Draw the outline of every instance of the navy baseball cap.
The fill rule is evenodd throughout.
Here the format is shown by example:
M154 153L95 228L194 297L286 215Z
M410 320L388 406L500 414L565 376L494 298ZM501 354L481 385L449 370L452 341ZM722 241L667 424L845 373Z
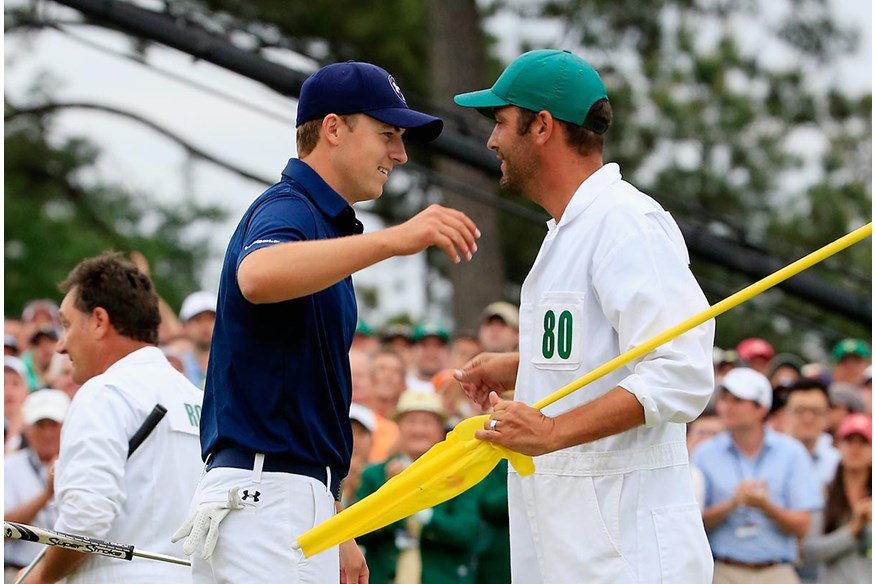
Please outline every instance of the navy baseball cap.
M443 121L436 117L410 109L396 81L387 71L373 64L351 61L327 65L314 73L303 83L298 104L296 127L311 120L320 119L331 113L342 115L362 113L390 125L406 129L405 138L427 142L438 137L443 129Z

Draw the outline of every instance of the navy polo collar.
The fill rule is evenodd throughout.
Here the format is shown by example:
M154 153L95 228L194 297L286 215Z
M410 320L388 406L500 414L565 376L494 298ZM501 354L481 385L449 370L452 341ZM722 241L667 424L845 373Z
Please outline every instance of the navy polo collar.
M282 174L284 178L295 182L303 187L304 194L311 200L324 216L333 220L345 233L358 234L364 231L362 223L358 220L352 207L333 189L324 181L320 175L304 162L293 157L288 162Z

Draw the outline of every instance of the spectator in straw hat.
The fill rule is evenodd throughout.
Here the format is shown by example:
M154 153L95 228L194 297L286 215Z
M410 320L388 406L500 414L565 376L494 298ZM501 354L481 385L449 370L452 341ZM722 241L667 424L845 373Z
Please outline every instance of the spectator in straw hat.
M482 350L488 352L509 352L517 350L518 340L519 316L517 307L505 301L498 301L490 304L482 311L478 335L478 339Z

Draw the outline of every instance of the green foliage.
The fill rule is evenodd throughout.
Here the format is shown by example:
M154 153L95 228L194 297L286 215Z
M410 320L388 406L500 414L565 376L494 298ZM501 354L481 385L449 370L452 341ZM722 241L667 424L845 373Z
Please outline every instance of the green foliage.
M57 285L80 260L110 250L127 253L138 249L150 262L152 275L159 293L173 306L178 306L186 293L199 288L198 276L208 249L206 241L192 241L187 232L192 225L202 221L210 223L222 219L222 213L215 207L200 207L188 202L170 206L159 205L143 193L129 193L119 186L84 180L100 156L95 147L81 138L70 138L57 145L52 142L52 120L50 116L19 115L6 103L5 148L5 202L4 206L5 252L5 313L11 317L18 315L29 300L45 297L59 299Z
M385 0L379 1L343 0L311 0L307 2L290 2L283 0L259 0L254 2L238 0L201 0L209 10L225 13L239 19L241 26L251 31L264 30L265 22L275 28L274 32L283 37L287 44L305 53L327 61L357 60L375 63L391 71L405 91L425 96L428 92L427 55L427 33L425 4L418 0ZM272 36L259 33L261 37Z
M526 18L550 19L564 28L562 48L574 48L602 73L616 115L606 141L606 159L619 162L626 177L656 198L680 220L725 234L790 261L833 240L869 220L871 212L870 170L872 125L870 115L871 95L853 96L835 84L825 89L823 72L835 69L837 60L857 47L857 34L839 27L827 0L795 0L777 5L786 12L764 11L765 2L730 0L715 3L695 0L662 0L648 3L625 0L550 0L498 3ZM821 357L811 348L819 343L823 349L842 335L870 336L864 326L830 315L778 291L769 293L719 319L718 345L731 346L745 336L758 335L773 340L778 348ZM810 273L869 298L871 283L871 246L863 242L834 260L812 269ZM694 269L713 303L752 282L717 266L694 262ZM786 54L785 59L768 61L753 43L752 38ZM519 50L530 48L534 40L523 38Z

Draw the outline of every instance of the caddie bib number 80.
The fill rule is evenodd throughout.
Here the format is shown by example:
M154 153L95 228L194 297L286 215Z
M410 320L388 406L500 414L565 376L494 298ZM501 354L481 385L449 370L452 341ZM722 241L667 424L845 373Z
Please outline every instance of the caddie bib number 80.
M582 349L582 328L583 318L580 304L576 303L547 301L537 305L534 316L532 346L533 353L532 362L537 367L557 369L576 369L580 364L580 356Z

